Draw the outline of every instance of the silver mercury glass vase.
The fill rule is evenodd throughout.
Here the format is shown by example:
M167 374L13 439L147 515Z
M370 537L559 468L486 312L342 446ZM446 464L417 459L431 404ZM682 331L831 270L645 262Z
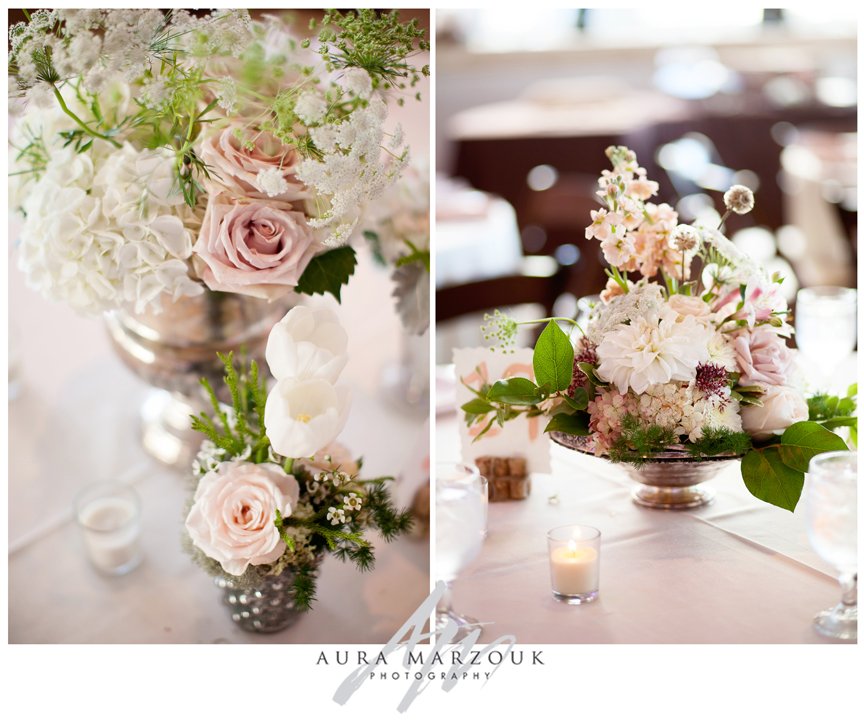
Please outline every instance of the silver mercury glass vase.
M169 466L187 468L200 448L201 436L191 430L189 417L210 408L209 399L200 384L200 378L206 377L216 389L221 388L224 368L216 352L242 351L262 364L269 331L296 302L296 296L275 301L234 294L206 290L202 295L164 301L161 314L150 310L138 314L126 308L106 313L105 319L112 344L123 363L140 378L153 387L141 409L141 434L143 446L149 454Z
M295 573L288 567L281 574L267 577L253 587L243 587L223 575L214 579L215 585L223 591L223 603L228 607L233 621L242 629L249 632L270 633L277 632L294 624L307 610L298 608L295 603L294 590Z

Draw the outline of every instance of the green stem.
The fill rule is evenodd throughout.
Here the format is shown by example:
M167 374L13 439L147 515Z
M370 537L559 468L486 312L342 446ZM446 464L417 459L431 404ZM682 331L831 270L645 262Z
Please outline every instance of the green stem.
M727 209L726 211L721 218L717 229L718 230L722 227L725 221L729 216L731 214L731 210Z
M554 317L550 317L520 321L513 321L517 325L523 325L544 323L555 321L568 323L574 326L584 335L584 331L575 319L564 317Z
M97 132L93 130L70 109L66 104L60 92L56 86L51 84L55 96L63 112L79 125L85 133L92 137L105 140L109 142L117 148L122 147L120 143L108 136Z
M29 23L31 21L31 17L29 11L25 9L22 9L22 12Z

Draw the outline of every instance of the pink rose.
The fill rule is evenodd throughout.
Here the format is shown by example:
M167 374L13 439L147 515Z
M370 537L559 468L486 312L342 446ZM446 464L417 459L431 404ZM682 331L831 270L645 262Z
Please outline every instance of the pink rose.
M733 344L737 364L742 374L739 381L741 385L784 385L787 381L788 371L794 357L783 339L768 329L759 328L754 331L742 333L734 339Z
M240 461L225 462L201 478L196 491L193 505L186 519L185 525L193 544L209 557L220 563L225 572L237 576L245 572L248 566L273 563L280 558L286 547L275 524L276 510L280 512L283 518L292 515L299 498L299 486L295 478L274 464L256 464Z
M808 420L809 412L807 401L798 389L787 386L772 385L767 387L765 393L759 398L764 403L760 406L752 405L742 405L740 410L743 429L756 440L765 440L781 434L786 428L795 423Z
M210 289L238 293L265 298L273 298L296 285L309 262L316 253L317 245L303 213L291 210L290 204L271 201L265 202L232 197L225 195L211 195L207 207L198 239L193 248L196 269L204 282Z
M700 320L707 322L711 320L711 310L708 304L703 301L699 296L687 296L679 294L674 294L669 297L667 304L681 316L692 316Z
M261 199L270 197L283 201L295 201L309 196L305 185L295 177L294 171L301 158L294 148L286 145L267 132L250 133L239 127L229 127L205 137L197 153L207 166L210 178L203 181L210 193L217 193L224 190L240 196ZM279 179L277 193L267 192L262 186L259 174L263 171L272 175L275 170ZM248 148L237 135L252 144Z

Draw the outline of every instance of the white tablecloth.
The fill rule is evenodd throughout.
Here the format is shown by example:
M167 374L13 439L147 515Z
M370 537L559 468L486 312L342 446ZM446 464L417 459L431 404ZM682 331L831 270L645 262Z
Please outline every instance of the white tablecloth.
M9 403L9 641L14 643L103 642L281 642L318 643L385 642L428 594L428 542L404 538L390 545L378 541L376 571L364 574L329 557L322 566L316 609L288 630L267 637L236 630L211 579L182 550L183 514L189 491L186 479L151 460L138 445L137 412L148 388L128 372L110 350L101 321L80 318L64 306L47 302L26 287L12 260L10 271L10 314L13 320L12 355L19 357L20 396ZM363 251L357 273L343 294L343 305L317 297L311 301L335 307L348 331L350 361L341 379L353 389L352 413L340 440L364 457L367 476L409 472L415 477L427 449L428 431L423 420L390 406L377 390L383 368L399 357L401 330L389 296L390 284L386 273L375 266ZM88 483L118 479L132 482L142 497L144 564L124 578L105 578L89 567L71 510L75 492ZM369 314L369 306L382 309Z
M454 583L453 609L489 623L489 638L513 633L520 643L792 643L828 642L810 627L814 614L839 602L839 587L830 568L809 547L800 508L795 514L757 501L745 489L737 465L711 482L718 493L712 505L690 511L661 511L636 506L629 497L633 485L622 469L600 459L586 456L552 445L552 474L534 474L531 495L524 501L490 503L488 535L480 555ZM602 532L599 598L589 605L571 606L556 601L551 594L546 531L569 523L595 526ZM437 460L444 461L460 457L455 414L438 417L436 429Z

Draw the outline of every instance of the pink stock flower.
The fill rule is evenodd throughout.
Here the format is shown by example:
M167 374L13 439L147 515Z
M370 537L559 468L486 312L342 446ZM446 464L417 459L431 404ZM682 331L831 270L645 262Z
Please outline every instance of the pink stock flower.
M626 229L623 224L623 219L619 214L614 212L610 213L604 207L599 210L591 210L592 224L586 228L585 233L586 239L596 238L598 240L603 241L613 238L623 238Z

